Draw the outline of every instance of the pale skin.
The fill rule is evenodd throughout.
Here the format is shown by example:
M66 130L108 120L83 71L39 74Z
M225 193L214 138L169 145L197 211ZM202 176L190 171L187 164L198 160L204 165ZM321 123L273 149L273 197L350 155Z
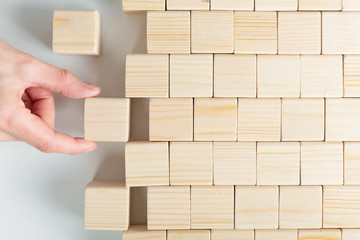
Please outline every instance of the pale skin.
M84 83L67 70L61 69L48 64L41 61L12 47L0 38L0 142L15 141L23 141L46 153L79 154L94 151L97 147L96 143L92 141L87 141L82 138L75 138L60 132L54 131L55 119L55 106L52 92L56 92L70 98L79 99L94 97L100 93L100 87L93 85Z

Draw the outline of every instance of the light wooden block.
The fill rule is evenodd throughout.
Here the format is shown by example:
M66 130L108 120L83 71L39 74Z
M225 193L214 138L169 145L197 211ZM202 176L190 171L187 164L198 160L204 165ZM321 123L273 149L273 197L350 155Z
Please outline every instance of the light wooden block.
M190 11L148 11L147 14L147 53L150 54L161 53L184 54L190 54Z
M343 59L342 55L301 55L301 97L343 97Z
M126 184L122 182L102 181L93 181L86 186L85 195L85 229L90 230L127 230L129 226L130 208L130 189L124 185Z
M233 11L192 11L191 16L191 53L234 53L234 20Z
M167 240L210 240L210 230L169 230L167 234Z
M344 229L340 230L342 231L342 240L353 240L360 239L360 229Z
M360 45L358 44L360 40L360 26L358 23L360 20L360 12L324 12L322 15L322 54L360 54Z
M89 98L85 100L84 121L84 134L86 140L98 141L121 142L126 142L129 140L130 130L130 99L122 98Z
M213 180L212 171L213 173L212 158L212 142L170 142L170 185L212 185Z
M213 155L214 181L214 185L256 185L256 142L239 142L235 143L229 142L213 142Z
M211 0L211 10L254 10L254 0Z
M298 7L298 3L297 0L255 0L255 10L258 11L297 11Z
M238 98L238 141L280 141L281 121L281 99L261 99L257 98L253 99L244 99Z
M193 141L193 98L150 98L149 123L149 137L150 141Z
M321 54L321 12L279 12L278 15L278 54Z
M169 55L159 55L137 54L131 54L126 56L126 65L125 88L125 93L126 97L138 98L139 97L147 98L152 97L169 97Z
M166 240L166 231L155 231L147 230L147 225L131 225L128 231L124 231L122 237L123 240Z
M344 142L344 184L347 185L360 185L360 142Z
M190 55L170 55L170 97L213 97L213 54L192 54Z
M280 186L280 207L279 224L279 228L283 229L312 228L322 228L322 186Z
M54 53L64 54L85 55L100 55L101 35L101 14L97 11L88 11L84 10L80 11L70 10L55 10L53 16L53 34L52 49Z
M323 195L324 195L323 206L323 228L360 228L360 186L324 186L324 190Z
M167 10L209 10L210 6L210 0L167 0Z
M278 228L278 216L279 194L278 186L264 186L260 187L250 186L235 186L235 229L274 229Z
M301 142L301 185L343 185L343 142Z
M360 97L360 55L345 55L344 58L344 97Z
M128 142L125 146L125 161L126 183L127 186L140 186L169 185L169 159L168 142L157 142L137 141L132 142Z
M299 10L308 10L312 11L327 10L341 10L342 8L342 0L299 0Z
M343 6L342 10L345 11L359 11L360 9L360 2L357 0L342 0L342 6Z
M148 187L147 202L147 222L149 230L155 230L178 229L190 229L190 186L172 186L170 187Z
M300 185L300 146L299 142L257 142L257 185Z
M250 11L246 12L242 11L235 11L235 54L277 54L277 12L264 12Z
M257 55L258 89L258 97L300 97L300 55Z
M255 240L297 240L297 230L255 230Z
M282 141L324 141L324 134L325 130L324 125L325 115L324 98L314 99L282 99Z
M191 229L234 229L234 186L191 186Z
M194 141L236 141L237 137L236 131L237 123L237 98L195 98L194 101Z
M322 229L318 230L299 230L298 235L298 240L315 240L313 239L320 240L341 240L341 230L339 229Z
M124 12L131 12L146 11L165 10L165 0L122 0L122 8Z
M326 141L360 141L360 99L344 98L346 99L326 99Z
M242 230L234 229L236 230L231 230L213 229L215 230L211 230L211 240L254 240L254 230Z

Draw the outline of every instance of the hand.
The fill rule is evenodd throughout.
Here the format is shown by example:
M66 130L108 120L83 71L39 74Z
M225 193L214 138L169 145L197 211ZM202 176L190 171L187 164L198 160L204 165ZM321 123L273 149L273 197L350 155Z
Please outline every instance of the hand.
M0 141L24 141L44 152L49 153L53 152L71 154L78 154L95 150L97 146L95 142L87 141L81 138L74 138L68 135L54 131L55 119L55 109L54 100L51 91L60 93L71 98L79 99L97 96L100 92L100 88L94 85L84 83L67 70L60 69L45 63L29 55L19 51L13 48L0 38Z

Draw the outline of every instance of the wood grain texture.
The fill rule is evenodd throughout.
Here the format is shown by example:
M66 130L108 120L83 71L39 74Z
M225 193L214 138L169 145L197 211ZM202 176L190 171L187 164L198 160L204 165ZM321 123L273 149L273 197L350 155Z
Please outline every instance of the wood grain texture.
M360 55L345 55L344 58L344 97L360 97Z
M235 186L235 229L274 229L278 228L278 216L279 194L278 186Z
M344 184L347 185L360 185L360 142L344 142Z
M298 3L297 0L255 0L255 10L258 11L297 11L298 7Z
M300 97L300 55L257 55L258 91L258 97Z
M100 55L101 35L101 14L97 11L87 11L55 10L53 16L53 32L52 49L54 53L80 55Z
M357 0L342 0L342 4L343 6L342 10L345 11L359 11L360 9L360 2Z
M238 141L280 141L281 121L281 99L258 99L260 98L252 99L244 99L238 98Z
M342 8L342 0L299 0L299 10L313 10L311 11L320 10L341 10Z
M169 230L167 236L167 240L185 240L183 239L190 240L210 240L210 230Z
M319 230L299 230L298 236L298 240L315 240L313 239L320 240L341 240L341 230L339 229L323 229Z
M277 54L277 13L275 12L235 11L235 54Z
M124 12L130 12L145 11L164 10L165 10L165 0L122 0L122 8Z
M168 142L157 142L137 141L132 142L128 142L125 146L125 161L126 183L127 186L150 186L169 185L169 157Z
M169 55L159 55L137 54L131 54L126 56L126 63L125 86L125 93L126 97L138 98L139 97L145 98L152 97L169 97Z
M93 181L88 184L85 191L85 229L90 230L127 230L129 226L130 208L130 189L124 185L126 184L122 182L104 181Z
M120 142L126 142L129 140L130 130L130 99L122 98L89 98L85 100L84 121L84 134L86 140L97 141Z
M304 229L311 228L322 228L322 186L280 186L280 195L279 228L284 229L296 229L300 228Z
M234 53L234 20L233 11L192 11L191 16L191 53Z
M234 229L234 186L191 186L191 229Z
M147 225L131 225L128 231L124 231L122 237L123 240L166 240L166 231L155 231L147 230Z
M193 141L193 98L159 98L157 99L153 98L150 99L149 120L149 137L150 141Z
M255 230L255 240L297 240L297 230Z
M254 10L254 0L211 0L211 10Z
M282 141L324 141L324 135L325 129L324 127L325 113L324 98L314 99L302 99L282 99Z
M213 97L213 54L192 54L190 55L170 55L170 97Z
M321 54L321 12L278 12L278 54Z
M212 185L213 181L212 144L211 142L170 142L170 185Z
M209 10L210 6L210 0L167 0L167 10Z
M147 54L159 54L163 53L182 54L190 54L190 11L148 11L147 14Z
M360 229L343 229L341 230L342 234L342 238L340 239L345 240L349 240L360 239Z
M165 186L161 187L148 187L147 202L147 222L149 230L155 230L178 229L190 229L190 186Z
M254 240L254 230L240 230L236 229L232 230L214 229L215 230L211 230L211 240Z

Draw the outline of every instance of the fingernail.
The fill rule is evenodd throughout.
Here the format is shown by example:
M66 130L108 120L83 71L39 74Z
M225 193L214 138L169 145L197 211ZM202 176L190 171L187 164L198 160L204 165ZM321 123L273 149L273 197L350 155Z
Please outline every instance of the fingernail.
M88 152L92 152L96 150L97 149L97 145L95 142L91 147L86 150L87 154Z
M98 86L91 84L83 82L83 86L88 89L91 90L96 90L100 89Z

